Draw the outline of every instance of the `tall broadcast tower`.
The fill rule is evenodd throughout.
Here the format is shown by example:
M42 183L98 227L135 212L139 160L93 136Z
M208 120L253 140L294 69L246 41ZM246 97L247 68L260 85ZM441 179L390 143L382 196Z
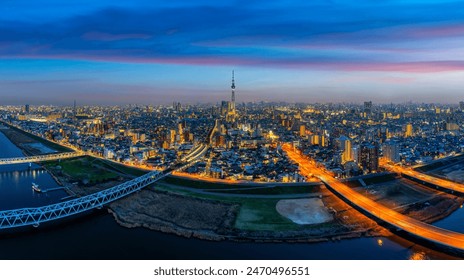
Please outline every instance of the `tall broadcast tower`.
M222 106L224 109L221 114L222 116L223 114L226 118L226 121L230 122L234 122L236 119L236 113L235 94L235 86L234 71L232 71L232 81L231 88L232 90L231 101L223 101ZM223 106L226 104L226 107Z
M231 87L232 91L231 100L231 108L232 110L234 114L235 112L235 86L234 73L234 69L232 72L232 83Z

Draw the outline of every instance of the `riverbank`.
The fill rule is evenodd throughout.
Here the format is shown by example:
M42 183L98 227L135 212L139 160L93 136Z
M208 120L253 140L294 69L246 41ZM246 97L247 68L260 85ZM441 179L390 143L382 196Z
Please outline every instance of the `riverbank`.
M185 237L212 240L279 242L316 242L368 236L387 236L391 233L343 202L326 188L313 183L306 183L301 185L272 183L270 187L259 188L259 192L250 188L257 186L248 184L217 184L210 182L214 187L203 187L203 192L193 192L188 190L189 178L181 178L188 185L181 188L170 187L161 183L147 188L137 193L108 205L109 211L120 225L129 228L143 227L153 230L170 233ZM85 178L81 178L82 183L75 182L75 175L65 173L68 160L62 160L56 168L47 169L57 181L62 183L72 195L82 196L115 186L131 178L112 175L102 182L92 177L90 172L84 172L90 184L83 183ZM298 200L303 208L310 194L319 208L313 215L319 215L322 210L332 217L322 221L303 224L291 219L287 213L278 212L278 208L290 193L283 192L285 188L294 191L294 200ZM432 217L424 215L424 207L417 207L417 211L409 215L422 215L421 220L426 218L430 221L435 221L452 212L459 204L457 203L448 204L440 200L434 201L428 200L429 206L431 202L440 209L446 210ZM95 169L94 162L78 162L80 172L83 167ZM239 190L248 192L246 196L232 196L233 192L237 193ZM205 184L197 180L193 180L199 189ZM316 216L305 220L319 221ZM17 141L21 141L21 137L11 137ZM104 169L109 172L113 170Z
M21 149L26 156L30 156L39 155L43 154L41 150L42 147L37 146L38 142L23 134L12 129L5 127L4 128L0 128L0 132L4 134L7 138L19 148ZM49 149L53 152L54 150Z
M59 152L69 152L73 150L65 147L42 138L27 132L21 130L17 128L7 124L2 124L0 128L0 133L2 133L13 143L19 148L23 151L24 155L31 156L47 154Z
M149 187L136 194L109 204L109 211L120 225L129 228L141 227L189 238L197 238L206 240L219 241L225 240L234 241L277 242L317 242L367 236L387 235L374 224L368 224L363 216L354 224L349 226L340 221L336 215L332 222L307 225L295 225L285 230L245 230L237 226L237 221L240 217L243 205L237 202L229 202L191 197L163 191L156 190L156 187ZM355 218L345 210L345 218L348 214L351 219Z
M163 182L159 182L127 197L111 203L107 206L108 212L112 214L118 224L127 228L136 228L140 227L184 237L218 241L224 240L235 241L280 242L316 242L345 239L366 236L385 236L389 233L384 231L376 223L363 216L334 196L331 192L324 188L314 187L311 200L317 201L318 206L332 217L329 222L318 222L317 217L314 223L299 225L278 212L276 208L279 202L286 201L287 194L266 196L260 195L233 196L229 194L204 192L194 192L184 187L177 188ZM67 189L71 195L82 196L97 192L118 185L130 178L111 179L104 183L92 184L84 184L75 182L75 178L66 174L67 168L60 168L51 163L54 167L48 169ZM307 200L308 194L296 194L295 200ZM64 166L77 159L68 159L60 162L60 166ZM325 206L331 204L330 208Z
M127 197L111 203L107 206L108 212L112 214L118 224L127 228L136 228L140 227L184 237L215 241L227 240L233 241L278 242L316 242L345 239L366 236L388 236L376 223L361 215L353 209L337 199L327 191L315 198L324 204L329 202L333 205L331 209L333 218L330 222L305 225L298 225L277 212L276 206L281 199L270 199L256 198L252 195L248 198L234 198L221 195L184 193L163 187L157 183ZM123 183L116 181L89 186L65 183L74 194L82 196L99 191ZM60 181L70 180L62 175L56 174Z

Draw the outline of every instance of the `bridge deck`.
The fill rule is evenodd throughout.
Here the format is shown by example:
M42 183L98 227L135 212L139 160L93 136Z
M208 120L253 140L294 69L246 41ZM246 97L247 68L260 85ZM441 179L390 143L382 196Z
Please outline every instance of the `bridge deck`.
M0 229L2 229L32 225L37 225L41 223L59 219L100 207L140 190L148 185L152 184L170 174L172 172L165 172L154 171L111 188L82 197L55 204L33 208L28 208L0 211ZM82 154L73 152L71 153L52 154L46 155L20 158L0 159L0 164L8 164L28 162L34 162L75 157ZM176 169L181 170L189 167L194 164L199 158L203 156L207 149L207 145L201 145L192 151L187 157L186 163ZM44 192L56 190L54 189L44 190Z
M108 189L82 197L60 203L34 208L28 208L0 211L0 229L24 226L29 225L37 225L41 223L62 218L90 210L99 207L135 192L155 182L168 175L161 172L155 171Z
M43 155L31 156L27 157L5 158L1 158L0 161L0 165L16 164L25 163L37 162L53 160L62 159L72 158L75 157L80 156L83 154L76 152L69 152L67 153L59 153Z

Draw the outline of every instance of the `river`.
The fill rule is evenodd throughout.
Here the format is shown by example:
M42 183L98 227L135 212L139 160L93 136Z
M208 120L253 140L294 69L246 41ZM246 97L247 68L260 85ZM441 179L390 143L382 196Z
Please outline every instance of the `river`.
M332 242L310 243L254 243L216 242L185 238L141 228L129 229L119 226L110 214L103 209L68 221L35 228L28 228L0 234L0 259L171 259L318 259L322 260L339 259L378 259L382 260L399 259L447 259L453 257L421 246L397 236L386 238L359 238ZM58 202L67 194L61 190L44 194L33 193L30 183L35 182L45 189L59 187L52 177L38 166L33 164L30 171L28 163L19 165L0 166L0 210L11 209L44 205ZM464 212L462 208L447 218L435 224L461 231L464 230ZM23 156L21 151L0 132L0 158Z

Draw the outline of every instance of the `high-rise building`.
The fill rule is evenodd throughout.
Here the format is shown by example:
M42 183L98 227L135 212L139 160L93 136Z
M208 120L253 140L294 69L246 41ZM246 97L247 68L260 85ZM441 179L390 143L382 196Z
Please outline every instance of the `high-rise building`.
M25 113L30 113L30 105L28 104L25 105L25 111L24 109Z
M342 156L342 163L353 160L352 159L352 149L351 140L348 138L345 142L344 146L344 150Z
M353 160L357 163L359 163L360 153L360 146L358 145L354 146L353 146L351 150L352 150L352 156Z
M322 134L320 138L320 146L325 147L329 146L328 145L328 141L329 143L327 136L324 134Z
M412 137L413 135L413 129L412 124L408 123L406 126L405 131L405 135L406 139L408 137Z
M171 143L175 142L176 138L176 130L174 129L170 129L172 130L169 130L168 138L170 142Z
M311 135L310 140L311 145L319 145L320 143L319 139L319 135L315 134L313 135Z
M77 111L76 100L74 100L73 109L73 119L76 119L77 115Z
M182 108L181 103L179 102L173 102L173 110L177 112L180 112Z
M304 137L306 134L306 129L304 125L300 125L300 127L299 131L300 137Z
M178 123L177 135L179 138L179 140L181 143L184 142L184 131L182 123Z
M221 116L225 116L224 117L227 115L229 106L229 102L227 101L222 101L221 104Z
M451 131L456 131L460 129L459 125L453 122L447 122L446 125L446 130Z
M344 163L353 159L352 156L352 145L351 140L350 138L343 135L336 139L335 139L334 143L337 149L341 151L342 151L341 158L341 162Z
M364 171L370 173L377 172L379 165L379 151L378 146L373 144L368 143L365 143L361 144L360 149L358 156L358 163Z
M365 102L364 103L364 111L365 115L371 115L372 111L372 101L367 101Z
M398 142L394 141L387 141L383 146L383 154L385 159L391 162L392 162L396 163L400 161L400 156L399 151L400 153L400 147Z

